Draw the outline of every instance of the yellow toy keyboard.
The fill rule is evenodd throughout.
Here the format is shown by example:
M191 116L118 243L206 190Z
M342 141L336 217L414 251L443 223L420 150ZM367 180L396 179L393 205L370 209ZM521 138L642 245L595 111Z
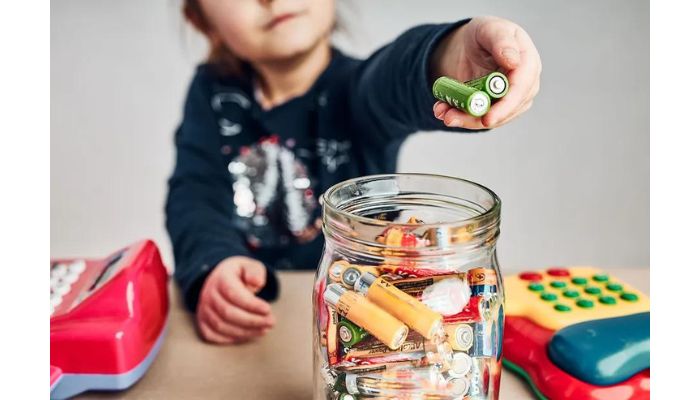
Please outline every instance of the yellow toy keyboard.
M553 268L545 271L527 272L505 278L506 308L506 315L511 316L527 317L539 325L548 329L557 330L576 323L598 319L611 318L650 311L649 298L629 285L599 269L588 267L570 267L568 268Z

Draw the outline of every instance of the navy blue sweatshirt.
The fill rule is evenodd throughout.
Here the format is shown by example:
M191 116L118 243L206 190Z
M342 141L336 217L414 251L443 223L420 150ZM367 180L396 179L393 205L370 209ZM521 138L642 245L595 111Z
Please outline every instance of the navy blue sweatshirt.
M399 148L408 135L419 130L446 130L442 122L434 118L429 66L432 52L447 33L466 22L453 24L425 25L411 29L364 60L353 59L334 49L330 63L307 93L268 110L262 109L255 99L252 73L234 77L220 76L213 65L205 64L198 67L186 98L183 120L175 135L177 154L175 169L170 179L166 209L167 225L175 256L175 275L189 310L195 310L204 280L218 263L228 257L240 255L261 260L268 269L268 282L258 296L272 301L277 295L278 287L274 269L315 269L322 253L323 237L317 229L321 210L317 199L327 188L343 180L363 175L395 172Z

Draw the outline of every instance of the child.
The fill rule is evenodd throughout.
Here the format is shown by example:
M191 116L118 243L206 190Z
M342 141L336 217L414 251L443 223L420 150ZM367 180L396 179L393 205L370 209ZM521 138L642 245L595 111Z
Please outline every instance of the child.
M322 250L318 196L334 183L362 175L394 172L399 147L409 134L419 130L477 130L502 126L528 109L539 88L540 58L527 33L513 23L499 18L475 18L450 24L424 25L409 30L365 60L352 59L331 47L329 37L334 25L334 0L263 1L259 0L185 0L184 11L187 19L208 38L211 48L208 62L198 67L186 99L183 121L176 134L177 160L169 185L166 214L176 262L176 279L181 287L187 307L196 312L197 327L205 340L217 343L240 343L265 334L276 323L268 302L278 295L274 269L315 269ZM508 73L511 91L482 118L472 117L443 103L432 101L431 83L442 74L464 81L497 69Z

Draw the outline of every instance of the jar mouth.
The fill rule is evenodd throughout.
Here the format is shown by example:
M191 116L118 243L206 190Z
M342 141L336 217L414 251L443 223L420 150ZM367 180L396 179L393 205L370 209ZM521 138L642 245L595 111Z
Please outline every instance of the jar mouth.
M369 246L391 247L396 248L402 246L378 245L373 237L390 227L427 234L431 232L442 232L443 236L447 235L447 247L475 245L498 236L500 218L501 200L493 191L482 185L465 179L444 175L413 173L402 173L365 176L344 181L329 188L320 199L324 209L324 231L327 237L343 238ZM461 229L468 230L469 240L454 241L454 234ZM421 219L420 223L408 220L409 215ZM436 247L436 242L424 247Z

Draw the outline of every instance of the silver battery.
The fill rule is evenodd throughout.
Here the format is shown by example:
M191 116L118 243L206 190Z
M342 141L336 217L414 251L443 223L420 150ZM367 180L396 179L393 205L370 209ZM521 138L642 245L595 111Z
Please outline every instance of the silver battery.
M359 279L362 273L359 269L352 267L347 267L343 273L341 279L343 283L348 287L352 288L357 280Z
M472 358L465 353L459 352L453 353L452 359L448 373L451 377L464 377L470 374L473 365Z
M452 377L447 380L447 388L449 395L455 398L461 398L467 394L470 389L470 382L466 378L462 377Z
M329 269L329 276L332 280L336 281L340 281L341 277L341 274L344 267L344 262L338 261L337 261L332 264L331 265Z

